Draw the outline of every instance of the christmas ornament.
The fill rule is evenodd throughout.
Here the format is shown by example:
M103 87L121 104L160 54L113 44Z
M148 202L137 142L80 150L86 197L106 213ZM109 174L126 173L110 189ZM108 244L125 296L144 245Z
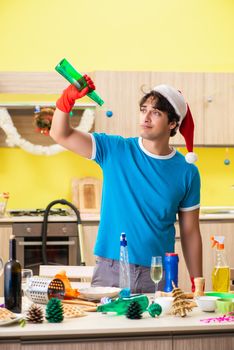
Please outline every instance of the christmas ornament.
M185 299L185 295L183 291L179 288L178 289L172 281L173 288L172 293L172 295L174 298L172 306L172 310L171 313L175 315L180 315L181 317L185 317L187 314L187 312L192 310L192 307L190 303Z
M32 304L28 310L26 316L26 321L34 323L42 323L44 319L44 314L43 309L39 306L35 304Z
M63 321L63 308L62 303L59 299L55 298L51 298L53 299L50 299L46 307L46 318L48 322L53 323L59 323Z
M53 115L55 110L54 108L46 107L45 108L41 108L39 112L37 108L34 118L34 124L36 127L36 131L48 136L51 126Z
M113 112L111 110L107 110L106 112L106 116L110 118L111 117L113 116Z
M225 159L224 162L225 165L230 165L230 160L229 159Z
M127 318L132 319L140 319L142 316L142 309L140 305L137 301L133 301L128 307L126 315Z
M159 316L162 312L162 308L161 305L160 305L156 303L152 303L148 308L147 310L149 313L151 317Z
M229 154L229 148L226 148L225 151L225 156L224 165L230 165L231 161L230 163Z

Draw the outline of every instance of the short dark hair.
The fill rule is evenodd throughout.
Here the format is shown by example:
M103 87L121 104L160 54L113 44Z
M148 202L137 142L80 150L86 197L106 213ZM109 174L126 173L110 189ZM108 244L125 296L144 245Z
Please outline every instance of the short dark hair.
M171 136L172 137L176 135L179 124L180 116L176 113L174 108L165 97L158 92L153 90L148 93L145 94L141 99L139 103L140 107L150 98L155 102L154 108L167 113L168 117L168 123L172 122L176 122L176 126L171 131L170 137Z

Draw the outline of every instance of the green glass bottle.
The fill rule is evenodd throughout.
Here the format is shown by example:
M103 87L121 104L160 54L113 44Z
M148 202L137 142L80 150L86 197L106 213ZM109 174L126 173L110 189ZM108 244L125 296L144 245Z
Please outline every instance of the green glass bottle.
M120 298L119 298L109 303L98 306L97 311L100 312L115 312L119 315L123 315L127 313L128 308L130 304L134 301L139 303L143 312L146 311L149 304L149 300L147 296L145 295L137 295L128 297Z
M67 80L72 84L76 86L79 90L82 90L86 85L87 87L87 83L82 74L77 71L68 61L64 58L56 65L55 70L59 73ZM95 91L90 91L87 95L94 101L101 106L105 103L104 102L101 98Z

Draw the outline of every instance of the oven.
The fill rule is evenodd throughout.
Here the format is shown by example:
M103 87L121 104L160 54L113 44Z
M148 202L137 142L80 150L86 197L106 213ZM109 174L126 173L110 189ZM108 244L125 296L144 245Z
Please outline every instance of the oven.
M46 249L48 265L80 265L81 260L78 235L77 222L59 222L48 222L47 231ZM15 222L13 225L13 235L15 235L16 241L16 251L17 259L20 261L22 268L27 268L32 269L34 275L39 275L39 266L43 264L42 253L42 239L41 235L42 227L42 222Z

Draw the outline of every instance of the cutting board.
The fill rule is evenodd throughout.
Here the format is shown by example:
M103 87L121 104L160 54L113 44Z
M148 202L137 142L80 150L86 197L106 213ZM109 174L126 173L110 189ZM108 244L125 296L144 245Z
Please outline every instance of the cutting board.
M102 181L99 179L91 177L87 177L83 178L74 178L72 181L72 201L77 207L80 211L82 214L82 212L87 213L99 213L100 211L101 193L102 185Z

